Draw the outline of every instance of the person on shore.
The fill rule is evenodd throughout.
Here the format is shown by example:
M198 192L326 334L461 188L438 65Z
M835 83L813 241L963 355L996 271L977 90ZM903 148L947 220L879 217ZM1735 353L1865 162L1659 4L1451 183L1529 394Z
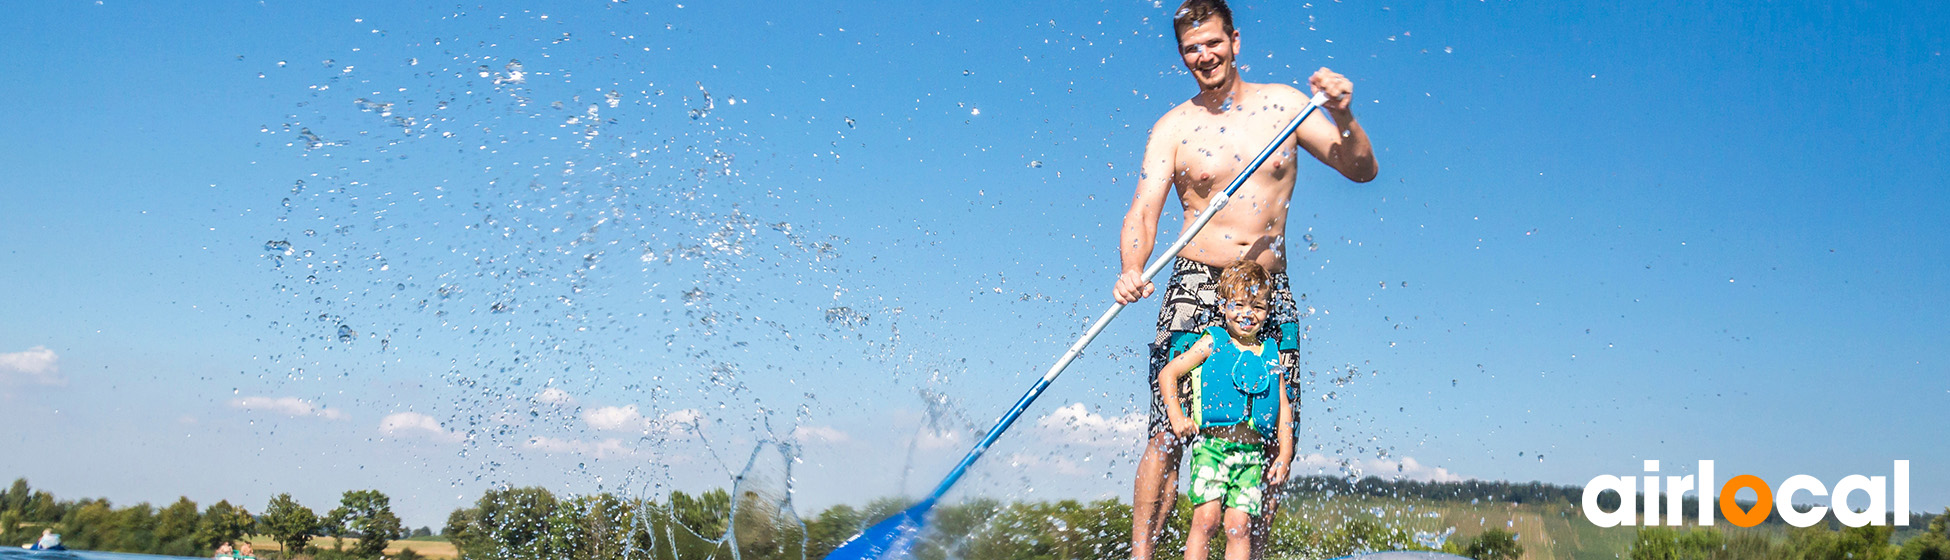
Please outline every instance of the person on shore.
M1191 480L1188 496L1195 504L1185 551L1185 560L1205 560L1209 541L1221 524L1226 532L1226 560L1248 560L1253 552L1251 532L1254 519L1263 516L1267 480L1285 480L1292 456L1292 414L1287 392L1280 386L1283 372L1277 352L1261 335L1269 312L1271 281L1263 266L1244 259L1222 270L1217 289L1223 325L1208 327L1197 340L1163 367L1158 379L1173 435L1192 441ZM1178 388L1188 374L1193 378L1189 416Z
M1155 286L1141 273L1153 249L1157 227L1171 193L1177 193L1186 226L1232 181L1263 145L1308 106L1308 95L1284 84L1254 84L1242 80L1236 61L1242 41L1224 0L1185 0L1173 18L1180 56L1200 91L1159 119L1149 134L1131 207L1124 218L1120 239L1121 272L1112 289L1115 300L1127 304L1152 295ZM1221 267L1238 260L1256 261L1268 271L1272 281L1267 336L1276 342L1285 372L1298 369L1298 312L1286 273L1286 229L1301 149L1353 182L1368 182L1377 176L1378 166L1369 139L1352 114L1352 81L1323 67L1309 78L1309 87L1330 97L1322 107L1328 119L1310 119L1235 193L1233 202L1209 222L1176 257L1160 309L1156 337L1151 346L1150 378L1154 383L1165 364L1219 319L1215 289ZM1134 484L1132 551L1133 560L1150 560L1176 496L1177 470L1185 440L1171 432L1160 386L1153 386L1148 437ZM1277 510L1277 492L1268 492L1262 521ZM1263 546L1263 527L1255 527L1255 548ZM1289 378L1280 380L1289 392L1296 390ZM1267 481L1272 490L1285 481Z

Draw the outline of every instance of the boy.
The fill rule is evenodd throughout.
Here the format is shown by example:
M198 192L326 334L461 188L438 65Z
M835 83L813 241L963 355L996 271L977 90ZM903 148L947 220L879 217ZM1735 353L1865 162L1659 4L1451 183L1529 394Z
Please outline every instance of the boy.
M1242 260L1224 268L1216 287L1223 324L1207 328L1199 339L1160 370L1158 381L1173 433L1182 439L1198 434L1192 445L1192 478L1188 495L1195 504L1185 552L1185 560L1205 560L1210 538L1222 522L1226 532L1226 560L1248 560L1252 549L1250 530L1255 517L1261 515L1267 478L1285 480L1292 455L1292 416L1276 346L1265 344L1260 335L1267 318L1272 282L1265 268L1252 260ZM1180 397L1180 379L1193 373L1191 417ZM1265 449L1269 444L1278 446L1269 469Z

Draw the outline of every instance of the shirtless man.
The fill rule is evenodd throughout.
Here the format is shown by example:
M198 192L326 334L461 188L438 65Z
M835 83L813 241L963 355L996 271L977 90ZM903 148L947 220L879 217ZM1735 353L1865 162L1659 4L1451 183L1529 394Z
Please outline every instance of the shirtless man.
M1379 170L1367 137L1351 112L1352 82L1323 67L1309 78L1310 89L1330 97L1323 108L1330 119L1309 118L1235 194L1233 200L1202 229L1177 257L1161 308L1155 343L1151 347L1152 402L1147 446L1138 466L1135 486L1132 555L1135 560L1150 560L1176 496L1177 469L1185 442L1173 435L1155 383L1159 369L1219 315L1214 289L1223 266L1240 259L1254 259L1272 273L1275 285L1268 329L1279 345L1282 365L1290 372L1298 365L1298 314L1285 272L1286 220L1295 182L1298 147L1356 183L1371 181ZM1170 192L1176 191L1188 226L1282 128L1305 109L1310 96L1284 84L1249 84L1240 78L1235 61L1241 41L1224 0L1185 0L1174 19L1179 51L1200 92L1164 115L1155 125L1148 140L1132 205L1123 222L1120 247L1122 271L1112 291L1116 301L1126 304L1151 295L1155 287L1141 272L1152 252L1158 224ZM1267 503L1260 523L1272 518L1277 486L1285 480L1290 466L1269 460ZM1255 528L1255 558L1263 547L1263 526Z

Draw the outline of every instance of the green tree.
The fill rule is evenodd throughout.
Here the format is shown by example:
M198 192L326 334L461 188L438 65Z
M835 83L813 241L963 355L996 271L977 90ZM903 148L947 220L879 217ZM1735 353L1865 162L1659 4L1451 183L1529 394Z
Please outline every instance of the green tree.
M195 537L200 518L197 504L186 497L179 497L179 500L162 509L158 515L155 525L154 535L160 547L157 553L181 556L199 556L206 552L196 544Z
M1946 508L1944 513L1931 520L1926 531L1904 543L1897 554L1898 560L1950 560L1950 508Z
M352 551L353 555L365 558L375 558L382 555L386 547L391 541L402 537L404 533L401 520L390 510L390 499L378 490L346 491L342 496L340 507L331 511L328 518L339 521L342 531L356 533L359 537Z
M143 553L152 553L159 550L161 544L154 534L158 521L155 508L145 502L116 511L114 515L114 524L119 530L109 537L102 550Z
M451 513L443 534L456 545L462 556L469 559L488 560L540 557L549 535L549 520L557 507L557 500L547 489L536 487L490 489L480 497L473 508L457 510Z
M698 536L711 539L718 538L725 534L730 519L731 501L729 493L723 489L712 489L695 498L681 491L673 491L669 497L669 503L673 516L677 522Z
M338 553L343 552L345 540L349 534L348 521L345 516L350 515L349 511L342 508L335 508L320 518L319 534L333 538L333 552Z
M577 533L581 538L572 545L570 556L574 558L622 558L630 545L630 531L635 521L635 513L624 500L610 494L604 493L576 498L577 524Z
M441 535L454 544L459 554L464 558L486 558L493 547L485 536L475 531L479 510L472 508L459 508L450 513L447 522L441 531Z
M266 532L281 545L283 556L288 558L301 553L306 549L310 540L320 528L320 521L317 515L310 509L297 503L287 492L272 499L265 510L261 522Z
M1523 556L1523 548L1517 541L1516 535L1501 529L1492 528L1475 537L1464 548L1463 555L1476 560L1517 560Z
M25 516L25 508L32 495L30 487L25 478L17 478L8 490L0 491L0 511L8 511L19 512Z
M202 551L212 550L222 543L235 541L248 534L255 534L255 520L244 508L231 505L225 500L208 507L199 521L194 536L195 545Z
M1845 528L1840 531L1831 530L1824 526L1818 525L1813 527L1793 529L1789 533L1787 558L1795 560L1888 560L1894 558L1899 549L1887 543L1893 531L1891 527L1866 526L1857 528Z
M808 544L808 558L823 558L843 542L859 532L862 528L863 519L859 511L848 505L843 504L833 506L819 513L807 524Z

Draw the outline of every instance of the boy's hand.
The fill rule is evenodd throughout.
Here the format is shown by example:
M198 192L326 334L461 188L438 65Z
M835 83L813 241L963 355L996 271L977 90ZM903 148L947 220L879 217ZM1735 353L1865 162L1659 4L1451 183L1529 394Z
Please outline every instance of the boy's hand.
M1284 484L1287 481L1289 473L1289 466L1287 462L1275 461L1269 469L1269 478L1267 482L1270 486L1277 487Z
M1197 425L1187 417L1181 414L1171 414L1170 417L1171 428L1172 432L1182 438L1188 438L1194 435L1197 430Z

